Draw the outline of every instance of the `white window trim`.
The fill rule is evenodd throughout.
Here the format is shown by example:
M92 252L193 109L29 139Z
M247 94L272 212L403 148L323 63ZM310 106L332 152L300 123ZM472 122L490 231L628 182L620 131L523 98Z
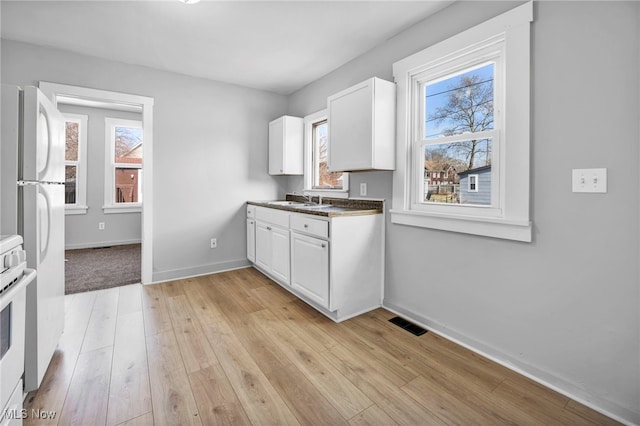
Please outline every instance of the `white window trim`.
M88 207L86 199L87 189L87 150L88 116L83 114L63 113L65 122L74 122L79 124L78 151L78 159L76 163L76 204L65 204L65 215L78 215L87 213ZM65 166L70 165L65 159Z
M339 198L349 198L349 173L343 172L343 189L321 189L313 188L313 175L314 171L313 164L313 130L314 124L323 121L328 120L328 110L325 109L308 115L304 117L304 192L311 195L316 196Z
M115 180L115 170L116 164L114 159L115 145L115 136L114 132L116 126L131 127L138 127L143 128L141 121L106 117L105 120L105 145L106 149L105 156L105 199L102 211L106 214L127 213L136 213L142 211L142 202L134 203L114 203L115 197L115 185L113 184ZM138 168L143 169L143 166L127 165L133 168ZM140 186L143 187L143 183L139 182ZM141 180L145 180L143 176Z
M478 192L479 182L479 175L477 174L469 174L468 177L468 187L467 191L470 192ZM473 190L471 187L471 179L474 178L475 182L475 187Z
M532 226L529 215L529 184L530 56L530 24L533 20L533 4L529 2L402 60L392 65L397 86L397 164L393 179L393 206L390 212L392 223L529 242L532 238ZM424 166L415 164L417 156L412 155L414 147L414 113L420 105L415 97L416 89L413 85L420 74L436 66L455 60L479 47L487 47L487 42L494 39L504 39L504 56L505 84L503 122L499 137L504 139L504 143L494 143L494 147L503 150L494 157L499 159L500 179L503 184L499 186L499 203L491 214L481 213L490 210L483 207L459 206L433 206L437 208L417 210L412 202L415 192L419 191L418 172Z

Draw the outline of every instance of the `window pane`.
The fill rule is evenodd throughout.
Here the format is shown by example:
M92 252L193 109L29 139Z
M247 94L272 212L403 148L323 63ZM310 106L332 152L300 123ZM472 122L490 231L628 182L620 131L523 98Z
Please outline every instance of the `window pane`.
M342 180L343 172L328 172L328 124L326 120L324 122L314 124L313 129L313 159L314 175L313 188L322 189L320 188L331 189L342 189L343 185Z
M77 188L77 166L65 166L65 204L76 204Z
M142 147L142 128L115 126L115 163L142 164L142 158L143 154Z
M481 140L470 140L452 143L426 145L424 152L424 202L433 203L491 205L491 187L492 139L483 139Z
M79 123L75 122L66 122L65 134L66 138L65 145L65 161L78 161L79 131Z
M494 74L494 64L490 63L481 67L469 70L440 81L425 85L425 140L439 137L493 129L493 106L494 92L493 88Z
M115 167L115 203L134 203L141 202L141 185L142 169L134 168L129 168Z

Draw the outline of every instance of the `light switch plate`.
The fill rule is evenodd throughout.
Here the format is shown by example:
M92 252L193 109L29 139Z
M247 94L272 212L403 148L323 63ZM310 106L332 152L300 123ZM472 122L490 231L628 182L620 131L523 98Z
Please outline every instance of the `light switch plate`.
M572 192L593 193L607 193L607 168L596 168L594 169L572 169Z

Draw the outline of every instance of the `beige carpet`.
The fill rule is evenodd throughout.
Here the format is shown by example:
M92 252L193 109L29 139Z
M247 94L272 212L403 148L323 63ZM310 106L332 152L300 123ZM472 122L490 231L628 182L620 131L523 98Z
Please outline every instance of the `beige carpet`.
M65 294L70 294L108 288L141 282L141 244L131 244L101 248L79 249L65 251Z

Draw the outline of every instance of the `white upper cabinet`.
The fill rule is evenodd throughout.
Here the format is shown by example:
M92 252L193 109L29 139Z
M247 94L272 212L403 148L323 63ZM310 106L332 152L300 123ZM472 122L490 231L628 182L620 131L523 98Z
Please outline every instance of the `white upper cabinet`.
M304 122L302 118L289 116L283 116L269 123L269 175L303 175L303 128Z
M328 102L329 139L328 166L331 171L395 170L395 119L396 87L394 83L376 78L372 78L329 97Z

